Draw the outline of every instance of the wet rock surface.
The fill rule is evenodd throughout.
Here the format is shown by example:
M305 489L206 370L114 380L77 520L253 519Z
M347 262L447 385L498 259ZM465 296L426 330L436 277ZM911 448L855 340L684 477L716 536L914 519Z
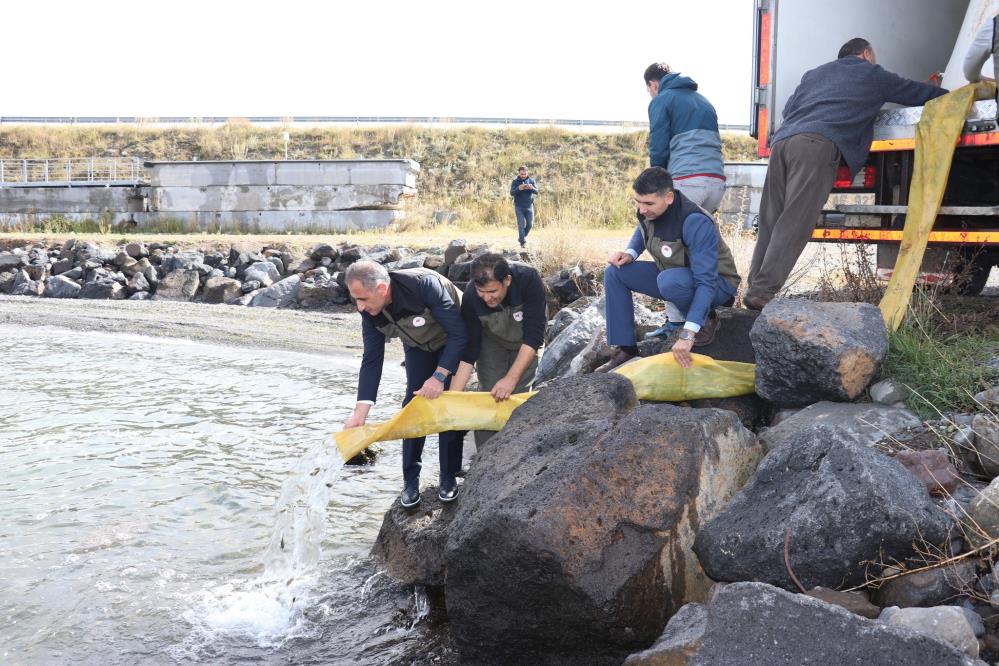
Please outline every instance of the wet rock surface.
M392 577L406 584L430 586L443 586L445 581L444 551L450 525L456 512L457 506L442 503L437 497L438 487L431 486L421 489L421 503L412 509L404 509L397 498L385 516L371 555L383 565Z

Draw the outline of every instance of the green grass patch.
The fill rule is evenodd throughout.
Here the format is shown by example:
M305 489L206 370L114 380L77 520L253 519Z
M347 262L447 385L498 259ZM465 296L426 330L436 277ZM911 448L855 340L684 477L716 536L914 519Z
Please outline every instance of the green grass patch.
M973 413L982 407L972 398L974 394L989 387L995 379L995 372L983 364L999 351L999 343L994 336L984 332L956 333L918 314L910 313L896 332L889 332L889 350L882 367L882 376L893 378L910 388L911 392L906 405L924 419L939 418L941 412Z

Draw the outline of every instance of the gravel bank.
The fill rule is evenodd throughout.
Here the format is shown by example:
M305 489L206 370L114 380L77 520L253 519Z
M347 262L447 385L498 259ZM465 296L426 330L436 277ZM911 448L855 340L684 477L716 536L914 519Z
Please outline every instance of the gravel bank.
M360 356L362 345L359 316L349 307L331 312L241 307L165 301L115 301L29 298L14 296L0 296L0 324L27 326L51 326L83 331L95 331L188 339L197 342L322 354ZM402 357L400 345L388 345L386 351L393 356Z

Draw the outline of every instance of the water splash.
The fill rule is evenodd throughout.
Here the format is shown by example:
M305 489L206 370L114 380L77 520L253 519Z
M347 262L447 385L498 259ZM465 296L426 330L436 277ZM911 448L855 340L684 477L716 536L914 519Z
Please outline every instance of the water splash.
M263 555L263 572L256 579L228 581L195 594L195 605L183 617L194 626L202 644L216 640L221 636L249 639L261 647L277 647L292 638L308 635L310 631L304 612L314 602L313 591L317 586L321 546L326 530L327 506L344 463L335 448L326 440L313 446L298 462L283 486L275 510L276 521L268 546Z
M414 585L414 619L409 628L411 630L425 618L430 614L430 607L429 598L423 585Z

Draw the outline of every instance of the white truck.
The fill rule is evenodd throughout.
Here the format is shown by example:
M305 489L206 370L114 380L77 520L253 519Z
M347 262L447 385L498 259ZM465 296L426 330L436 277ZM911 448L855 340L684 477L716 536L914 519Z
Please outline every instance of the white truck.
M758 139L759 156L768 157L771 139L781 123L783 106L807 71L833 59L841 45L855 36L870 40L881 66L902 76L921 81L942 73L942 85L951 90L966 84L962 66L965 53L979 27L999 12L999 0L767 0L756 0L751 134ZM993 266L999 266L999 132L995 100L976 102L958 144L942 206L931 236L920 276L924 282L951 281L954 275L963 276L957 287L964 295L981 293ZM915 127L923 107L884 108L877 117L869 161L852 180L846 167L842 167L829 202L811 238L813 242L877 243L878 276L888 280L894 267L905 218L912 170ZM986 64L985 75L992 77L992 62Z

